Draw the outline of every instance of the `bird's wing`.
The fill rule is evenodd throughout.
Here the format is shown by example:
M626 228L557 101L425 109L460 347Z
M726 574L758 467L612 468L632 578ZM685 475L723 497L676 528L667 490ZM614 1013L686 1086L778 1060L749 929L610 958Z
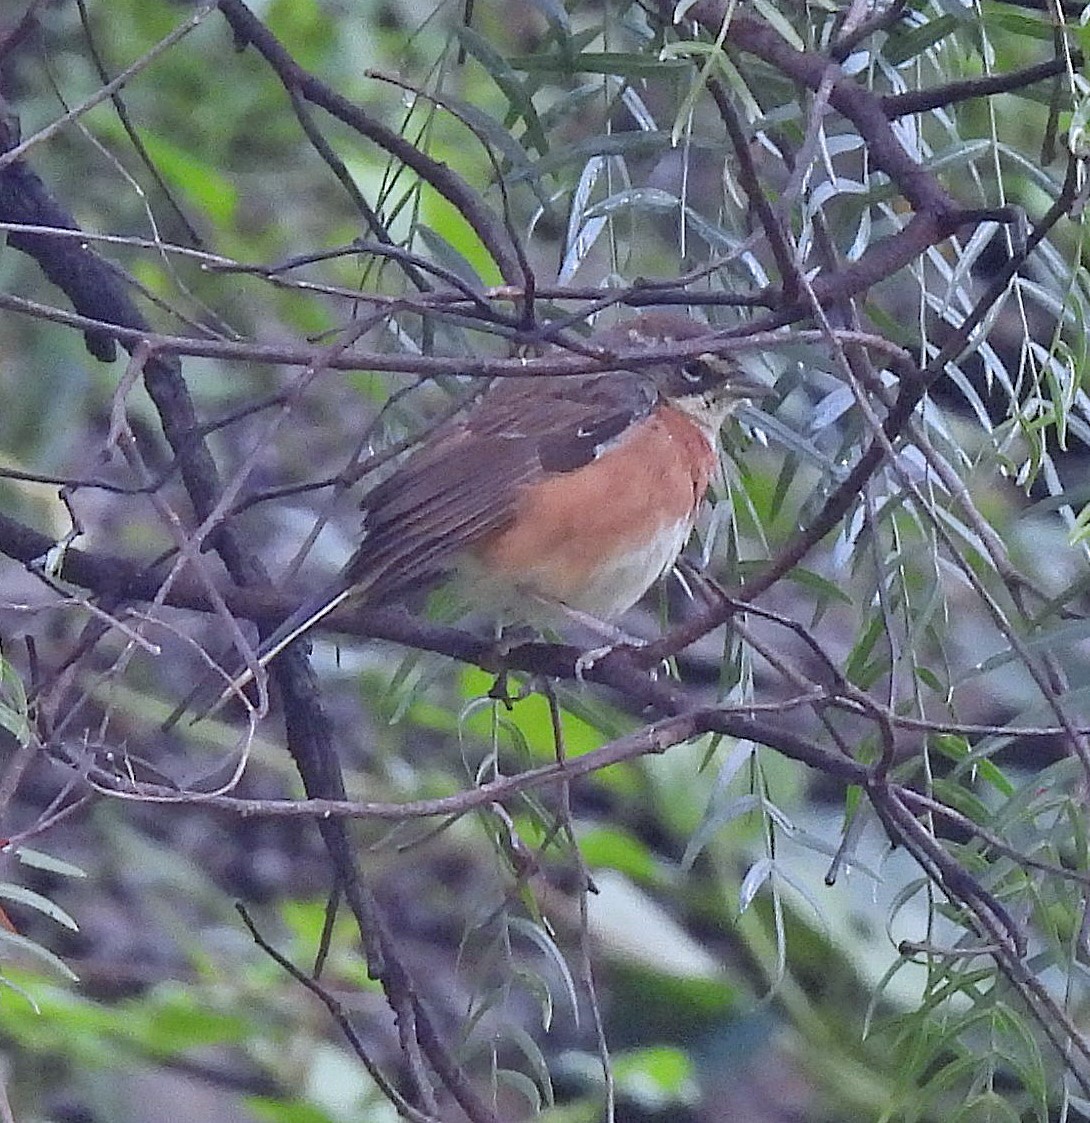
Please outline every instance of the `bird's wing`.
M466 416L446 424L363 500L365 540L344 571L347 582L368 588L377 598L431 581L445 573L462 550L489 534L504 529L516 515L523 488L550 475L577 470L592 461L633 424L650 413L658 398L653 382L639 374L613 371L606 376L506 379L492 387Z

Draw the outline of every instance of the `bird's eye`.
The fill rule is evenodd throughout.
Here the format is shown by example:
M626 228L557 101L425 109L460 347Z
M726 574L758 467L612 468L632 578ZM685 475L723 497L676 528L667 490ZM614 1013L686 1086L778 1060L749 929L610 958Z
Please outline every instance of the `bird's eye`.
M685 381L691 384L697 385L708 381L712 372L709 366L704 360L694 359L682 364L681 373Z

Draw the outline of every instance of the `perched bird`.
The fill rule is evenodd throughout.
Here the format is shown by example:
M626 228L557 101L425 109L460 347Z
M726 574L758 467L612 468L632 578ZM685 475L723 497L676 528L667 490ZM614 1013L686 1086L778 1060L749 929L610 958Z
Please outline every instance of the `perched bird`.
M465 414L438 427L390 476L364 497L362 543L332 584L299 606L259 647L258 662L262 667L336 608L383 603L452 575L463 600L502 621L554 621L566 613L607 623L623 614L674 564L689 535L718 460L718 433L737 403L765 392L729 360L708 354L629 370L622 365L590 374L499 379ZM712 329L677 312L651 312L595 334L587 342L619 356L708 335ZM229 687L231 693L253 677L248 671Z

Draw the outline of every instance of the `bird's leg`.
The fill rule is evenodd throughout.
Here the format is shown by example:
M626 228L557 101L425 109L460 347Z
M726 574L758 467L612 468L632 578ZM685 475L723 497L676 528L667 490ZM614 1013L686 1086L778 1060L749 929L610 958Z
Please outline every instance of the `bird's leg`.
M517 698L512 697L508 688L510 673L507 667L503 667L497 673L493 683L487 693L487 697L502 704L506 710L511 711Z
M508 687L510 672L508 668L501 668L486 696L491 699L499 702L509 711L513 710L515 702L521 702L535 693L543 693L548 681L544 676L536 674L531 675L513 695Z
M496 677L487 694L489 698L500 702L509 710L513 709L513 704L529 696L534 690L534 684L532 679L512 695L508 688L510 669L506 666L507 657L514 648L537 638L537 631L527 626L504 626L501 621L497 621L494 630L492 656L486 669L495 673Z
M612 653L620 646L625 646L624 642L605 645L585 651L578 656L574 664L574 678L580 683L585 682L585 675L603 658Z

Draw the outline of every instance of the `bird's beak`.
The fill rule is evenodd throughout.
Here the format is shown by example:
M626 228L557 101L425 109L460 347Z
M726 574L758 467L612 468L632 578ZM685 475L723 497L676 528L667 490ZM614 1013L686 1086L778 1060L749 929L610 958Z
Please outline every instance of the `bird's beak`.
M769 394L771 388L764 383L749 375L733 375L725 381L725 386L733 396L742 399L760 399Z
M741 368L734 362L723 357L709 353L699 356L700 360L722 375L721 393L732 398L741 399L761 399L771 391L769 386Z

